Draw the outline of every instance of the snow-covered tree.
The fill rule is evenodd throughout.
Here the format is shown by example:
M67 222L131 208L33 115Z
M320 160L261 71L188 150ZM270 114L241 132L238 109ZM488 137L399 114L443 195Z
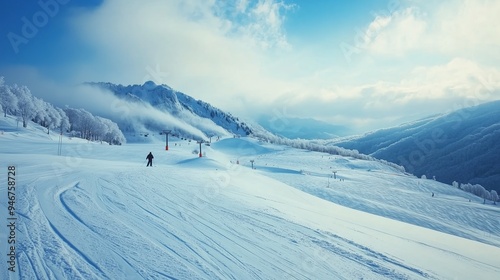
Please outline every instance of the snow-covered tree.
M486 190L485 189L482 185L478 184L474 184L472 187L472 193L477 196L484 198Z
M63 117L67 118L65 114L62 110L59 110L52 105L53 104L47 103L45 101L44 108L44 114L40 114L44 116L42 123L39 123L43 126L47 128L47 134L49 134L51 129L59 128L60 127L63 120ZM63 115L60 115L62 111Z
M455 181L453 181L452 184L453 187L458 188L459 188L459 183Z
M90 140L101 140L109 142L111 144L120 144L125 143L125 138L117 124L108 119L93 116L91 113L83 109L66 108L64 111L69 119L70 129L74 135L77 135L82 138Z
M117 124L110 120L105 118L100 117L96 117L99 121L104 127L104 129L102 133L102 135L100 135L100 140L104 140L110 144L121 144L126 142L125 137L119 128Z
M33 97L29 89L25 86L19 86L15 84L11 87L12 93L16 96L18 101L17 105L18 109L17 112L23 123L23 127L27 128L27 122L33 118L36 112L35 110L35 106L33 102Z
M104 118L96 116L94 118L94 122L92 126L92 131L94 139L92 140L96 140L103 141L105 136L108 132L108 127L105 123Z
M94 120L94 116L89 112L83 109L66 108L65 111L69 119L70 125L70 130L75 134L82 138L86 139L91 140L92 131L92 127Z
M47 113L47 107L50 105L41 99L36 97L32 97L33 111L33 116L32 121L44 127L46 127L46 123L49 121L49 117Z
M478 184L474 184L474 185L467 183L469 184L462 184L461 183L460 188L465 191L473 194L484 199L483 203L486 203L486 200L490 200L494 202L496 205L496 203L499 199L498 193L494 190L491 191L491 192L487 190L482 186Z
M486 203L486 200L490 200L491 199L490 194L491 193L484 188L484 187L479 184L473 184L475 185L469 184L462 184L461 187L464 191L471 193L475 195L484 199L484 202L482 203Z
M70 127L69 119L65 112L65 111L60 108L55 108L58 113L60 117L60 122L58 127L59 129L61 134L65 131L69 129Z
M491 199L496 206L496 202L500 199L499 198L498 194L496 190L491 190L490 195Z
M482 196L482 197L484 200L483 204L487 203L486 202L486 200L491 200L490 193L490 192L485 189L484 190Z
M54 129L60 127L62 119L62 117L60 113L55 107L50 104L49 103L46 109L46 110L48 118L48 122L46 128L47 128L47 132L48 134L50 133L50 129Z
M10 86L4 84L4 80L3 77L0 77L0 106L4 113L4 117L6 117L7 113L12 114L14 114L17 109L17 105L18 101L16 96L12 93L11 88Z
M84 109L75 109L71 108L61 109L56 107L40 98L34 97L26 86L13 85L12 87L5 85L3 77L0 77L0 81L1 107L6 115L7 112L15 112L18 117L18 121L22 119L23 127L27 127L27 122L30 120L46 128L49 135L51 129L59 128L61 133L70 130L72 134L93 141L97 140L106 141L112 144L122 144L126 141L124 136L117 124L108 119L94 116L89 112Z

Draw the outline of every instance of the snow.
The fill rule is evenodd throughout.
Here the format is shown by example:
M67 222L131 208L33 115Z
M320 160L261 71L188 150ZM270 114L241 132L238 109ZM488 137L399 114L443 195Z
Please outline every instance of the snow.
M365 161L267 144L248 138L227 138L202 147L203 158L192 152L200 146L173 137L166 152L162 136L150 139L148 143L113 146L63 136L62 156L57 155L58 135L48 135L31 123L27 129L17 128L14 119L1 117L0 125L0 156L4 175L9 165L16 165L17 229L16 235L17 267L15 274L7 270L7 232L0 231L0 279L496 279L500 272L500 209L493 205L483 205L479 198L432 180L423 180L399 172L378 162ZM0 184L0 219L7 224L6 179L3 174ZM146 167L145 157L150 150L154 155L153 167ZM256 169L250 169L250 160L254 160ZM336 170L336 179L331 177Z

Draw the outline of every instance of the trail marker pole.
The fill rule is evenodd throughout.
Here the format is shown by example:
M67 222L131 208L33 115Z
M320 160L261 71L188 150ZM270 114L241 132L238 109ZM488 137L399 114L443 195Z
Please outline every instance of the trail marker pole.
M58 149L58 155L60 156L62 153L62 139L63 135L62 137L62 131L59 136Z
M165 150L168 150L168 137L171 132L171 130L164 130L161 132L165 133L166 137L166 143Z
M203 141L197 141L197 143L198 143L200 148L199 149L199 157L202 157L202 145Z

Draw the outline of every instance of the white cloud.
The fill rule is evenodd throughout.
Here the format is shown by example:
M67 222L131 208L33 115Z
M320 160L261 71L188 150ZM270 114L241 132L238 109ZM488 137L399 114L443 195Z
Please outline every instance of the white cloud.
M247 26L243 26L240 30L251 36L252 38L256 38L262 47L266 49L275 46L288 48L289 45L283 32L284 16L282 15L282 11L291 9L294 5L288 5L280 1L270 0L260 0L249 12L250 17L254 18L255 20Z
M403 10L394 12L390 17L378 17L370 24L365 33L367 37L366 41L369 52L376 54L396 55L400 56L408 52L419 48L427 29L427 24L420 14L418 9L411 8L407 8Z
M338 85L323 86L308 94L303 92L301 102L309 110L320 116L347 121L345 116L352 116L351 123L382 127L396 124L395 122L447 111L483 102L500 99L500 71L498 67L500 60L500 37L497 32L500 28L500 1L490 0L479 1L459 0L430 2L422 1L395 1L401 4L378 13L372 13L372 21L362 30L357 29L353 44L347 49L348 55L352 56L349 65L350 73L356 73L358 79L354 79L347 82L337 81ZM343 107L354 108L354 114ZM298 112L289 107L288 112ZM305 100L310 96L314 100Z
M303 87L295 89L291 94L284 96L269 106L268 111L273 112L272 108L277 108L279 112L285 112L289 116L306 116L349 126L356 131L365 131L369 129L387 127L396 125L438 113L442 113L485 102L500 99L500 71L495 67L487 67L468 59L457 58L449 61L448 63L428 66L418 66L408 73L405 78L394 82L384 80L356 85L337 85L318 87L305 82Z
M287 44L282 25L284 18L283 14L289 7L282 2L274 0L240 1L236 10L224 11L220 1L182 1L178 0L162 1L129 1L107 0L96 10L83 13L74 20L74 26L83 39L93 46L100 57L100 69L92 68L87 69L87 74L97 81L104 79L114 82L125 83L142 83L144 77L154 77L151 73L151 69L158 69L166 75L156 75L164 79L155 82L168 84L172 87L224 108L235 106L241 96L253 96L257 101L279 87L280 82L270 77L268 63L270 54L262 48L280 48ZM248 104L239 104L242 108ZM240 12L238 16L233 15Z
M500 98L498 94L500 75L498 70L500 37L495 34L499 25L500 1L478 1L456 0L443 2L407 1L410 5L397 5L388 9L385 13L371 14L372 20L363 30L356 29L354 46L365 53L347 67L331 58L331 46L316 47L325 42L302 42L300 46L290 46L285 28L286 14L295 8L291 1L277 0L243 0L233 1L211 0L164 0L132 1L106 0L99 8L81 13L73 19L73 30L92 48L97 57L89 58L87 65L79 64L71 69L81 81L107 81L124 84L141 83L150 78L158 84L163 83L240 116L255 116L262 111L285 110L290 116L309 117L345 124L380 127L447 110L451 104L463 104L464 100L486 101Z
M498 33L500 26L500 1L492 0L477 1L471 0L453 0L451 1L440 1L429 3L417 2L418 6L403 7L384 17L376 17L366 29L366 35L371 34L367 46L368 51L373 54L394 55L403 55L415 51L424 51L428 53L435 53L451 57L455 56L476 57L487 57L500 61L500 56L496 50L500 47L500 37ZM385 19L385 24L379 24L381 18ZM373 26L378 27L374 34Z

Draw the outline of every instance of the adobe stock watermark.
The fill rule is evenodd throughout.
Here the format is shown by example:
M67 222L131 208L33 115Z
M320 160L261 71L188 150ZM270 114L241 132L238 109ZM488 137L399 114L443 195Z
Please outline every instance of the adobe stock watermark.
M40 9L37 11L30 17L23 16L21 19L22 24L21 28L19 32L10 32L6 35L12 47L15 54L18 54L20 45L24 44L25 45L38 34L39 30L44 27L48 24L50 19L56 16L60 11L60 7L67 4L71 0L39 0L38 3Z

